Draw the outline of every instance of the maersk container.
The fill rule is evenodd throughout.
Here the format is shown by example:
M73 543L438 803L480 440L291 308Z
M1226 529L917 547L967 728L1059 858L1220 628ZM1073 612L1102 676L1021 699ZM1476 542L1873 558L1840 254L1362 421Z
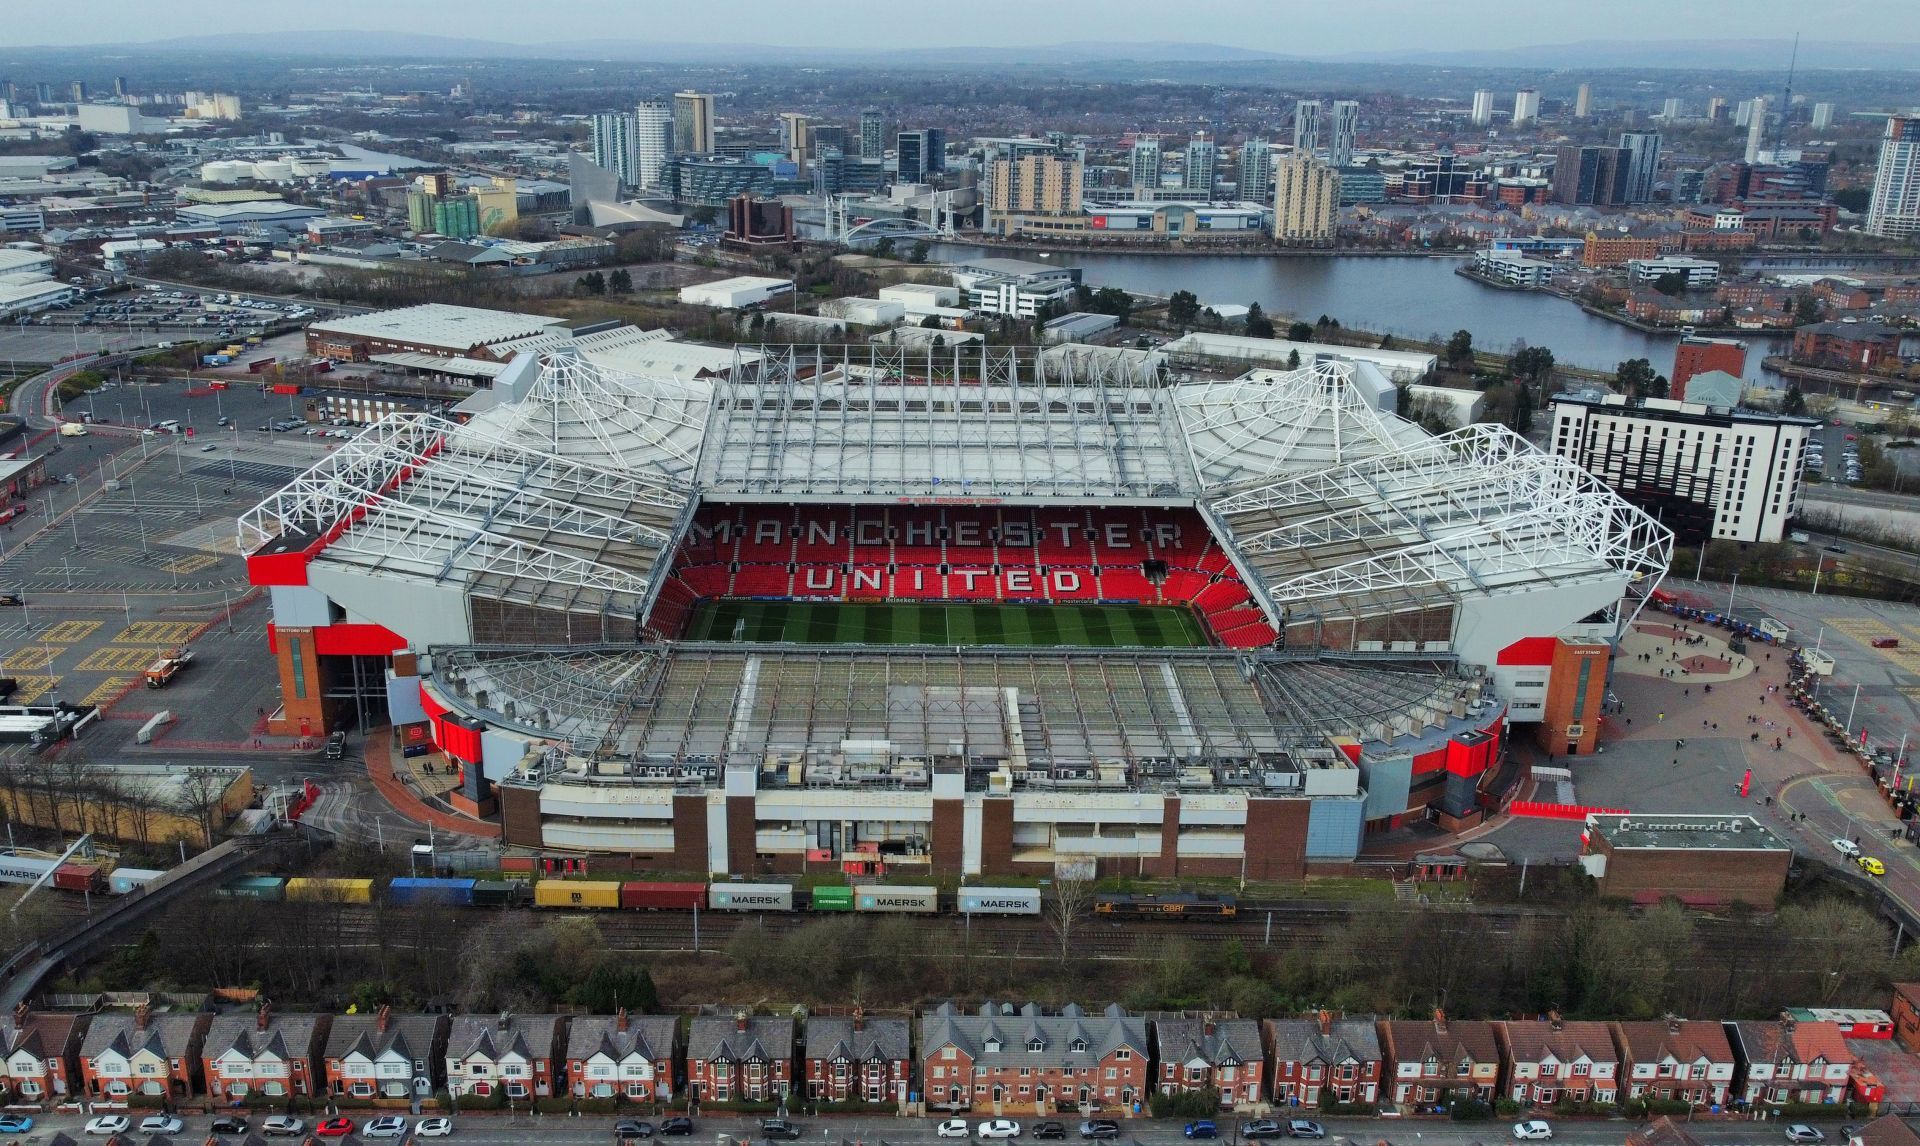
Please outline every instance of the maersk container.
M706 885L695 883L670 883L629 881L620 885L620 906L624 909L653 910L691 910L705 907Z
M1040 912L1040 892L1034 888L961 887L957 895L957 909L962 914L1036 915Z
M742 911L791 911L793 907L793 888L789 884L714 883L709 890L708 903L711 910Z
M58 859L8 854L0 856L0 883L17 884L33 884L60 866Z
M292 901L366 904L371 902L374 882L371 878L332 878L298 877L287 880L285 888L285 899Z
M245 898L280 901L285 898L286 879L282 877L264 876L247 876L230 881L219 889L217 894L224 897Z
M620 884L615 881L543 880L535 885L535 904L540 907L557 908L575 908L616 909L620 907Z
M881 886L861 886L855 894L855 909L861 912L933 913L938 911L938 888L929 886Z
M389 903L398 906L448 905L453 906L470 906L474 900L475 881L471 879L429 878L403 878L394 878L388 886L387 897Z
M810 896L810 906L813 911L824 912L848 912L854 909L852 888L841 886L822 886L812 889Z
M110 875L108 882L110 892L117 895L125 895L141 889L167 873L160 870L123 867L115 869Z

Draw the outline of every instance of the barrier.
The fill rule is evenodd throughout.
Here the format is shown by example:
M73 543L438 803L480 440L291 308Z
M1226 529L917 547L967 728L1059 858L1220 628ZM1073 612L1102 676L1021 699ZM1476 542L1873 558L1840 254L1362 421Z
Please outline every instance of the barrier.
M1515 801L1508 807L1511 814L1518 816L1582 821L1590 814L1615 815L1628 815L1628 809L1606 807L1563 804L1539 801Z

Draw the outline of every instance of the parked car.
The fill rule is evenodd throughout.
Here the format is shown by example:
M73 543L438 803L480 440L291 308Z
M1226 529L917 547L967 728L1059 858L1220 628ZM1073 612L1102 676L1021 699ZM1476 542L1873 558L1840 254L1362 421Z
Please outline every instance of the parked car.
M1854 862L1869 876L1882 877L1887 873L1884 863L1876 857L1862 855L1855 858Z
M1844 857L1854 859L1861 855L1861 848L1856 842L1846 837L1837 837L1831 840L1832 847Z
M407 1119L397 1115L383 1115L368 1121L361 1130L362 1136L368 1138L397 1138L403 1136L407 1129Z
M422 1138L443 1137L451 1135L453 1128L453 1122L451 1118L440 1116L422 1119L415 1125L415 1135Z
M314 1128L314 1135L325 1137L344 1137L353 1133L355 1126L354 1120L346 1116L337 1116L322 1120Z
M288 1115L274 1115L266 1118L262 1123L261 1132L264 1136L271 1137L285 1136L292 1137L302 1135L305 1130L304 1120Z
M126 1133L131 1128L131 1119L123 1115L102 1115L89 1120L85 1125L85 1134L104 1136Z
M209 1134L216 1134L242 1135L248 1133L249 1125L246 1119L237 1116L223 1115L213 1119L209 1127Z
M1898 638L1891 636L1884 636L1871 639L1871 647L1885 649L1896 648L1900 645Z
M1021 1126L1015 1119L995 1118L980 1123L976 1131L977 1137L982 1140L1016 1138L1021 1134Z
M1513 1136L1516 1140L1542 1140L1551 1139L1553 1135L1551 1127L1546 1121L1537 1119L1519 1122L1515 1125L1512 1132Z
M33 1120L29 1115L8 1115L0 1116L0 1133L18 1134L30 1131L34 1125Z
M694 1124L690 1118L683 1116L673 1116L665 1119L659 1124L658 1133L662 1136L680 1136L691 1135L694 1130Z
M1250 1140L1256 1140L1286 1137L1286 1128L1276 1120L1268 1119L1256 1119L1241 1125L1239 1132L1240 1137Z
M967 1121L963 1118L954 1118L940 1122L936 1128L936 1136L942 1138L966 1138L969 1134L969 1127Z
M1788 1126L1785 1132L1787 1140L1794 1143L1818 1143L1826 1140L1823 1132L1809 1125L1796 1123Z
M1217 1125L1212 1120L1198 1120L1184 1124L1183 1135L1188 1139L1217 1139L1219 1135Z
M139 1125L139 1132L145 1134L173 1135L179 1133L185 1125L180 1118L165 1114L155 1114L144 1117Z
M655 1128L651 1122L637 1119L622 1119L615 1124L615 1136L622 1139L649 1139L654 1136Z
M1067 1133L1064 1124L1056 1121L1043 1121L1034 1126L1030 1136L1037 1140L1065 1140Z
M1120 1135L1120 1127L1116 1121L1101 1119L1082 1121L1079 1132L1082 1139L1117 1139Z
M802 1127L783 1119L769 1119L761 1121L760 1132L762 1136L774 1140L797 1140L803 1136Z
M1320 1139L1325 1137L1325 1130L1317 1121L1297 1119L1288 1121L1287 1131L1289 1137L1307 1139Z

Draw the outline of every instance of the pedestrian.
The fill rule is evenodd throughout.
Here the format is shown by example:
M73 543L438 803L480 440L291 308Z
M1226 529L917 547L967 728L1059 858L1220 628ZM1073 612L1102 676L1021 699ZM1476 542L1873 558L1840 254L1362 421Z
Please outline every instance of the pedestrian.
M1657 713L1657 721L1664 722L1664 717L1665 715L1663 711Z

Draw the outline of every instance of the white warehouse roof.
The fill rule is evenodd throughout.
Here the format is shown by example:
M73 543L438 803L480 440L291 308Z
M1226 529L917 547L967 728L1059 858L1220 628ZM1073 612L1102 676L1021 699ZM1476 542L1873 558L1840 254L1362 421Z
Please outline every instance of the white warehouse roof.
M1438 359L1433 353L1371 349L1341 345L1194 332L1166 344L1162 349L1170 356L1194 355L1278 367L1286 366L1292 353L1297 351L1302 364L1311 364L1318 356L1372 363L1394 383L1418 381L1437 367Z
M538 335L562 324L562 320L550 317L444 304L424 304L416 306L313 323L308 329L324 333L439 346L463 346L486 345Z

